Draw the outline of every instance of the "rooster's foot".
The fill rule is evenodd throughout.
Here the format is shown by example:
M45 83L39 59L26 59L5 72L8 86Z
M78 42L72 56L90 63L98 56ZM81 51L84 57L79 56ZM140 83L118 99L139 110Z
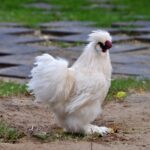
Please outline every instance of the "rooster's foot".
M85 134L90 134L97 133L101 135L102 136L107 135L105 134L113 133L113 129L109 128L102 126L104 127L99 127L95 125L89 124L85 126L84 129Z

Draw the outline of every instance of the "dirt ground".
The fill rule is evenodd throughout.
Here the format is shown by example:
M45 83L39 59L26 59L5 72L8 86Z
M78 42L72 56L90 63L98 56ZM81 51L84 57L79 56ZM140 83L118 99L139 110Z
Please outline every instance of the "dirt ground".
M31 97L10 98L0 99L0 119L5 121L15 127L20 129L20 130L25 132L27 136L21 139L15 144L7 143L0 143L0 150L149 150L150 148L150 93L144 93L142 94L134 94L129 96L122 102L115 101L109 102L104 105L103 113L94 123L98 125L112 126L117 128L118 132L114 134L105 136L106 137L101 137L95 141L70 141L72 140L67 141L43 142L33 138L31 138L30 133L32 127L35 130L45 131L46 132L56 125L55 120L49 109L50 108L46 105L35 104Z

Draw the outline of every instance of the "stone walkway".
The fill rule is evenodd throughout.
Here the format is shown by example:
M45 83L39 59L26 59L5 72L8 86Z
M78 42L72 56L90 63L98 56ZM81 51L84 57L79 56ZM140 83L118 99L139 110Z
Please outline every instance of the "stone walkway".
M93 30L99 29L94 27L94 23L90 22L78 22L62 21L60 22L52 22L39 24L40 30L38 31L28 28L23 25L14 23L0 23L0 76L4 77L27 78L30 72L35 56L39 55L43 53L49 53L55 56L64 57L68 59L73 63L78 57L81 53L84 47L87 42L87 35ZM146 77L150 78L150 29L150 21L137 21L135 22L123 22L113 23L111 28L103 28L110 32L113 38L113 48L110 50L113 67L113 74L121 75L138 76ZM63 47L64 43L68 43L67 46ZM122 29L122 27L127 27L127 29Z

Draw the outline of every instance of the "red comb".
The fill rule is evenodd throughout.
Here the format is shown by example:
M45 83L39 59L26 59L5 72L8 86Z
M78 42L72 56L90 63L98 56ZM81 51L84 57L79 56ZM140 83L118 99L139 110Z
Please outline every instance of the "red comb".
M105 48L108 49L112 47L112 42L111 42L107 40L105 43Z

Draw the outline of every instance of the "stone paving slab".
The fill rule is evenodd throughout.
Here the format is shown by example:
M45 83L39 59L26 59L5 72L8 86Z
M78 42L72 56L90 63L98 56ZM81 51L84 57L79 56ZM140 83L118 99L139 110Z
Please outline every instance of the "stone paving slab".
M29 55L26 54L22 55L10 55L1 57L0 62L1 67L3 65L32 65L34 63L35 57L38 55L36 54Z
M28 8L32 8L45 9L45 10L48 9L48 10L52 8L52 6L46 3L33 3L29 4L25 4L24 7Z
M84 49L86 45L84 43L83 45L75 46L66 48L66 50L71 51L78 51L76 52L80 51L78 52L83 51L83 49Z
M13 66L15 67L3 68L5 69L0 69L0 76L10 77L25 78L29 78L30 72L33 66Z
M3 34L5 35L0 34L0 40L1 38L0 43L1 44L8 44L15 43L19 44L32 43L41 42L45 41L45 38L41 37L43 38L32 36L34 35L19 36L11 35L7 35Z
M147 49L150 47L149 45L137 45L131 44L125 43L127 44L113 44L113 46L110 50L110 53L116 53L129 52L142 50ZM66 48L66 50L77 51L82 51L84 49L85 45L81 45L83 46L78 46Z
M130 52L135 51L144 50L149 48L149 45L144 44L146 45L142 44L144 45L134 44L124 43L126 44L113 44L113 46L110 51L111 53L115 53Z
M92 31L97 30L97 28L95 27L89 27L77 26L73 27L75 26L71 27L73 26L69 27L71 26L67 27L55 28L48 29L44 29L40 31L43 33L52 34L58 35L63 34L61 35L70 34L77 34L84 33L88 34Z
M4 27L0 27L0 34L12 34L16 35L25 34L33 34L34 32L34 30L33 29L23 28L19 27L21 28L17 28L9 27L10 28Z
M59 37L51 37L50 40L53 41L69 42L72 43L78 42L83 43L87 43L87 37L88 39L87 35L83 34L78 34L80 35L74 35Z
M54 35L59 36L63 36L76 34L80 34L80 31L76 30L60 29L42 29L41 32L43 34Z
M12 22L0 22L0 27L24 27L24 25L18 23Z
M150 25L150 21L136 21L132 22L117 22L112 24L112 27L128 27L132 26L137 27L149 27Z
M131 65L127 64L128 65L121 64L123 65L117 64L118 65L114 64L113 65L113 73L116 74L131 75L136 76L134 75L139 76L149 76L150 74L150 66L146 66L145 64L141 65L143 64L129 64Z
M61 36L65 35L78 34L84 33L88 34L92 32L90 31L98 30L98 28L94 27L96 28L92 27L74 27L76 28L72 27L65 27L63 28L55 28L47 29L43 29L40 31L44 34L59 35L63 35ZM101 28L101 30L106 30L112 34L115 34L120 33L122 32L118 29L108 28L104 28L106 29Z
M69 42L72 43L78 42L79 43L87 43L87 38L88 38L87 34L82 34L78 35L74 35L61 37L50 37L50 40L55 41ZM115 35L113 36L112 37L113 42L117 42L126 41L132 40L135 38L127 36L126 35L120 36Z
M146 42L150 42L150 34L143 34L145 35L136 36L135 38L138 40Z
M134 28L124 29L120 30L124 33L133 34L146 34L150 33L150 27L144 27L142 28Z
M52 29L44 29L40 31L44 34L55 35L62 36L66 35L79 34L83 33L90 34L92 30L93 31L98 29L96 28L87 28L85 27L81 28L83 27L74 28L70 27L72 28L62 28L56 29L58 28ZM122 33L121 32L121 31L117 29L113 29L107 28L108 29L104 29L106 30L112 34Z
M56 27L54 28L58 27L56 28L61 27L69 27L84 26L91 26L96 24L93 22L88 22L74 21L59 21L57 22L53 22L43 23L39 24L39 27L44 28L53 28Z
M24 36L26 37L21 37L13 41L18 44L24 44L33 43L44 42L45 40L46 39L42 37L28 36ZM48 39L47 38L47 40L48 40Z
M24 7L30 8L34 8L47 10L56 9L60 8L60 6L51 5L47 3L39 2L35 3L25 4Z
M121 10L127 8L127 6L123 5L116 5L104 3L99 3L101 4L96 3L98 4L93 4L89 6L86 6L82 7L82 9L89 10L100 8L110 10L117 9Z
M144 68L144 64L146 64L146 62L148 66L148 62L150 67L150 57L145 55L136 55L132 56L128 55L123 54L125 55L117 54L112 54L110 55L112 63L126 64L130 64L129 65L133 63L135 64L139 63L137 64L143 64L143 68Z
M59 49L57 48L59 47L51 46L48 47L44 46L33 45L29 45L19 44L21 45L15 44L12 44L8 45L0 45L0 55L4 55L7 54L5 55L15 54L13 55L18 54L29 54L30 56L30 53L43 52L49 52L55 50Z

